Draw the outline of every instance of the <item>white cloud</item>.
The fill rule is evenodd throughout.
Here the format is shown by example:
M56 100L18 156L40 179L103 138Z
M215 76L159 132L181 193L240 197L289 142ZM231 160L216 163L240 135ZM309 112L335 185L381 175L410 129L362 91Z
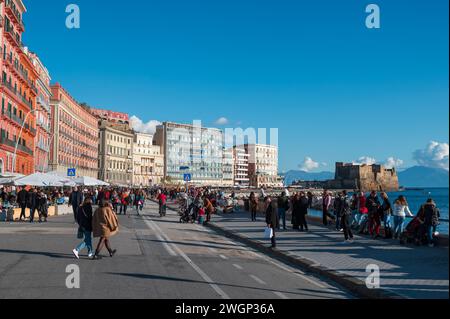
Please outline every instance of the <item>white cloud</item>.
M444 169L449 170L449 143L442 143L431 141L426 147L425 149L417 150L413 153L413 158L419 165L429 167L436 168L440 168Z
M357 160L353 161L353 164L356 165L372 165L377 163L376 159L371 157L366 156L362 156L364 157L361 157Z
M138 117L133 115L130 119L130 123L132 128L136 131L141 133L154 134L156 130L156 126L161 125L161 122L154 120L149 121L145 123L139 118Z
M390 157L383 163L385 167L389 169L394 168L398 168L403 166L404 162L403 160L394 158L395 157Z
M299 165L299 168L303 171L309 172L310 171L316 169L320 167L320 165L319 163L314 161L311 157L306 157L303 162Z
M215 124L218 125L225 125L229 123L229 120L228 119L224 117L221 117L215 121Z

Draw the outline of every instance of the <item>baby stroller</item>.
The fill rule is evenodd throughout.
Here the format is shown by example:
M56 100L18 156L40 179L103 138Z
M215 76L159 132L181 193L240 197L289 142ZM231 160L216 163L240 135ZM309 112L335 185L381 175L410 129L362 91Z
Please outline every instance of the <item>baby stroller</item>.
M400 244L404 245L408 243L408 244L412 244L413 243L418 246L423 244L424 245L428 244L428 240L424 226L420 221L418 217L415 217L407 226L404 232L401 234L400 239ZM433 234L434 239L436 239L436 234L437 233Z
M192 204L184 211L180 218L180 223L195 223L196 219L196 209L197 209L196 205Z

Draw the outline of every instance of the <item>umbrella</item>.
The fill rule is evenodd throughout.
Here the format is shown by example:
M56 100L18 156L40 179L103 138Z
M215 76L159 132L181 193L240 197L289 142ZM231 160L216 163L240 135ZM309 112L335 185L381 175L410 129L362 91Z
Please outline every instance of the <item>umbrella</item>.
M73 180L77 185L84 186L109 186L110 184L94 178L86 176L82 176L84 177L80 177Z
M47 187L51 186L55 187L72 186L76 186L76 183L69 179L55 175L42 173L37 173L15 180L14 183L15 186L28 186Z
M21 174L14 174L6 173L8 174L0 175L0 185L13 185L15 180L20 178L25 176Z

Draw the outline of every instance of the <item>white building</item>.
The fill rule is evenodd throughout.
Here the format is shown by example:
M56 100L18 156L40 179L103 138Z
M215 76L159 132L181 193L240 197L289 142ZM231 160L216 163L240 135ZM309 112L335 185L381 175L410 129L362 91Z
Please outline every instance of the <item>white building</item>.
M133 186L146 187L160 184L164 175L164 158L161 152L161 147L157 145L153 145L153 135L142 133L134 133L133 154L133 161L134 165L133 178Z
M249 163L248 168L250 183L252 187L282 187L283 185L282 181L278 173L278 147L274 145L258 144L246 144L244 146L245 150L248 155L248 161Z
M249 157L244 147L243 146L233 147L234 169L234 184L237 186L250 186L249 171Z
M223 151L223 178L222 185L225 186L234 186L234 178L235 172L234 167L235 169L234 162L234 156L233 149L231 148L225 148Z

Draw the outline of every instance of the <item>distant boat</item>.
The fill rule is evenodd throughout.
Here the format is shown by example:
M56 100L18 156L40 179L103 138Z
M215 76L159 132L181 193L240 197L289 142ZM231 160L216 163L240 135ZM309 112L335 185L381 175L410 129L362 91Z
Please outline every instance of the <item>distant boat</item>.
M406 187L408 188L404 188L405 191L425 191L425 188L410 188Z

